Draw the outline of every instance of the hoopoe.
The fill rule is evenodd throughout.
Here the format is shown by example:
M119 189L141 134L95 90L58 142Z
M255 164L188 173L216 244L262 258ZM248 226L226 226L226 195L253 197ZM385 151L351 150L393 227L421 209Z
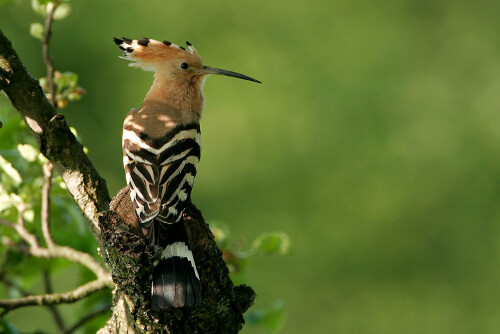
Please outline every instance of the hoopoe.
M200 157L201 142L200 122L204 101L202 89L206 76L212 74L223 75L261 83L250 77L234 72L203 65L201 58L193 46L187 41L188 50L181 46L168 42L144 38L137 40L113 38L124 54L122 58L133 61L129 66L154 71L154 81L140 108L131 110L125 118L122 137L123 161L127 182L143 236L150 242L162 249L161 260L153 270L153 277L151 286L152 308L158 310L174 307L192 306L200 304L202 299L200 279L190 247L182 219L186 204L189 200Z

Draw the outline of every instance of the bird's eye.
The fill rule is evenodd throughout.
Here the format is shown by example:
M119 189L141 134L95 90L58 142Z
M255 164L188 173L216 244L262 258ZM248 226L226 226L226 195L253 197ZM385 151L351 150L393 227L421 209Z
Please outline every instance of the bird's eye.
M188 69L189 65L188 64L184 62L184 63L181 64L181 68L184 69Z

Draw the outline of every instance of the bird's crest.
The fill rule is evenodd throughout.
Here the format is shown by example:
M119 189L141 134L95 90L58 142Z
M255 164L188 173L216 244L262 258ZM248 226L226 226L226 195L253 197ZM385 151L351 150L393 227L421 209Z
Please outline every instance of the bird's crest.
M122 58L134 62L129 64L130 67L139 67L146 70L156 71L164 61L175 58L189 59L195 62L201 62L201 59L193 45L186 40L187 49L183 47L168 41L161 42L157 40L146 38L144 37L138 40L134 40L123 37L120 39L114 37L114 41L123 52L124 56Z

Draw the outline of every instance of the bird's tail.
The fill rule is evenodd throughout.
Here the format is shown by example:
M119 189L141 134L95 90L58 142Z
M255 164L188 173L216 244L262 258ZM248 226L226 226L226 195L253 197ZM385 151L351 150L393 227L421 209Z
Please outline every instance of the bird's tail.
M171 224L166 224L155 220L158 240L155 236L156 241L162 241L158 243L164 247L162 253L160 261L153 271L153 278L151 291L152 297L152 306L153 310L159 310L166 309L170 307L181 307L199 305L201 302L201 284L192 253L190 249L188 240L184 225L182 222Z

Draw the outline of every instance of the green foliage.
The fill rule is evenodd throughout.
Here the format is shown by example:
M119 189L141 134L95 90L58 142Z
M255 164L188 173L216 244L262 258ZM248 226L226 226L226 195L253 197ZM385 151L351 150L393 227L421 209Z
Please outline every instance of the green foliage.
M258 254L267 255L289 255L291 247L289 238L287 234L281 231L271 232L264 232L255 239L249 249L244 250L245 244L241 241L231 241L230 229L228 225L219 221L214 220L210 220L209 225L219 248L222 250L224 259L230 271L231 277L236 283L246 283L244 280L244 275L248 265L248 260L252 257Z
M42 166L47 161L34 145L33 140L26 127L15 111L8 107L6 99L0 98L0 118L3 124L0 135L0 218L15 222L17 218L16 204L23 203L30 204L24 215L25 223L30 231L38 236L39 240L43 240L40 227L41 189L43 183ZM17 283L20 288L30 291L40 283L42 270L49 270L53 276L68 270L76 270L74 264L62 259L42 259L26 256L25 247L17 234L7 227L0 225L0 276L5 277ZM54 175L51 190L51 231L56 243L70 246L97 256L97 246L79 209L68 192L65 184L59 175ZM83 316L92 308L110 304L110 291L92 296L92 303L85 307L77 307L73 317ZM4 291L0 290L0 298L12 298L20 296L17 289L9 288ZM86 269L80 269L80 283L87 282L95 277ZM5 326L0 331L15 330L12 324L5 321L0 326ZM98 327L93 322L86 325L95 331ZM102 318L98 320L102 324Z
M52 11L54 6L55 0L31 0L32 9L38 14L44 17L48 16L51 11ZM55 11L53 16L54 20L61 20L67 17L71 13L71 8L70 4L66 3L59 3Z
M17 216L16 204L25 203L29 205L23 215L27 228L41 240L40 215L41 188L43 183L42 165L48 161L42 156L23 122L4 98L0 95L0 118L3 122L0 134L0 218L16 222ZM48 270L54 278L60 273L70 270L75 271L75 265L65 260L55 259L51 260L27 257L24 243L15 232L4 226L0 226L0 276L15 282L18 288L6 287L0 290L0 298L11 298L20 297L19 289L31 291L40 283L42 271ZM96 256L96 244L79 209L68 192L66 186L59 175L54 175L52 179L50 216L52 234L56 243L69 246ZM78 84L78 77L77 73L55 71L53 80L55 97L58 109L66 107L69 101L75 101L80 99L84 91ZM109 290L90 297L84 307L75 307L72 318L76 320L85 315L93 308L110 304L111 297ZM53 10L54 1L33 0L32 5L35 12L45 17ZM43 41L46 33L43 24L37 22L30 25L30 35ZM71 11L68 3L58 4L54 14L54 20L64 19ZM104 314L85 325L86 331L95 332L102 324ZM3 319L0 325L0 332L17 333L15 325ZM80 277L79 283L87 282L94 277L87 269L79 269ZM50 94L46 77L38 80L48 96ZM72 129L75 135L77 130Z
M66 72L54 71L54 77L55 95L57 103L57 107L61 109L66 107L69 101L76 101L80 100L85 91L83 88L78 85L78 74L71 72ZM40 85L48 95L49 90L47 78L43 77L39 79Z
M44 37L44 27L41 23L37 22L30 24L30 32L31 36L42 41L43 41Z
M55 71L53 79L55 99L57 108L62 109L66 107L69 101L75 101L80 100L85 91L83 88L78 85L78 74L71 72L65 72ZM35 12L45 18L52 13L52 19L56 21L66 18L71 13L71 6L68 2L69 0L64 3L59 1L57 2L53 0L32 0L31 2L32 8ZM45 31L45 27L42 23L36 22L30 24L30 32L31 36L41 41L45 40L47 32ZM48 98L50 98L50 89L47 77L39 78L40 85L44 90ZM54 11L53 12L54 6L56 6Z
M285 255L289 254L290 250L290 241L288 235L283 232L280 231L276 232L267 232L262 234L256 238L252 244L252 250L255 252L260 252L264 254L271 255Z
M265 232L260 235L253 241L250 249L244 250L244 243L240 241L236 242L231 241L230 229L228 225L216 220L210 220L209 225L219 248L222 250L224 259L229 269L231 278L235 284L247 283L246 274L251 258L259 254L267 256L274 255L284 256L290 254L291 246L289 236L285 233L281 231L271 232ZM246 322L250 325L259 326L271 332L278 332L283 326L285 319L285 313L283 304L279 299L270 308L259 310L250 309L245 315Z

